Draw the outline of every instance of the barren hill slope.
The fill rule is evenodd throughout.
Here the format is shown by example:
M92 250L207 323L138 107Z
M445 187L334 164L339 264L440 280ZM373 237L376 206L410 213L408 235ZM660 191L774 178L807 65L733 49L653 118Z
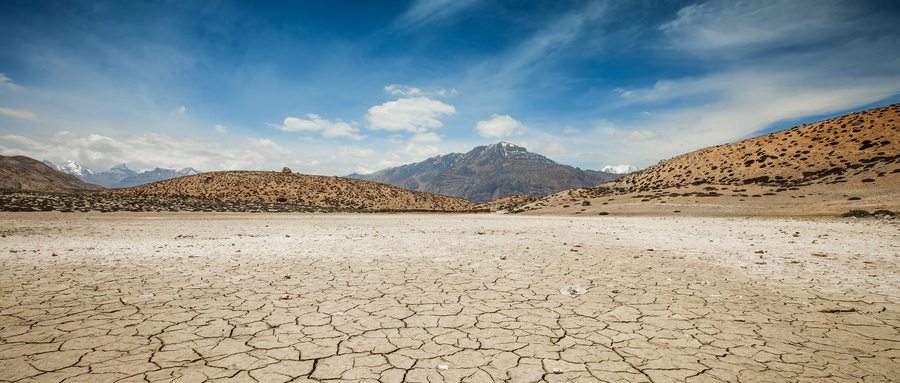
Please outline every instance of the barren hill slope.
M851 178L871 178L877 183L884 181L887 174L897 175L900 162L900 103L880 108L850 114L812 124L808 124L739 142L711 147L682 155L604 185L629 191L648 190L695 184L741 185L748 184L780 185L786 186L849 182Z
M354 179L275 172L249 171L224 171L207 173L183 177L122 189L110 189L103 193L137 196L179 197L190 197L220 201L239 202L264 202L271 203L280 202L305 206L375 210L448 211L461 211L471 207L472 203L462 199L406 190L389 185Z
M0 188L46 192L83 192L103 190L102 186L87 183L70 174L66 174L56 170L37 160L24 156L0 156Z
M829 214L855 209L900 208L900 103L888 106L850 114L733 143L708 148L678 156L598 187L573 189L554 194L527 206L525 210L564 207L586 211L655 211L682 212L686 209L705 209L709 211L765 210L773 214L790 211ZM581 208L583 200L589 200L584 205L593 208ZM605 206L598 208L597 199Z

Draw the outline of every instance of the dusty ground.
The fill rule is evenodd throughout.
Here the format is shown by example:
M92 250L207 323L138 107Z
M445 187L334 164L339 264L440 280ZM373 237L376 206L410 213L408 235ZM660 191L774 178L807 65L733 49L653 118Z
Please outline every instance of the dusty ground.
M881 210L900 211L900 177L894 177L878 187L873 187L869 184L856 183L849 185L815 185L798 188L784 188L756 185L707 185L676 187L644 192L634 192L620 195L596 196L588 189L574 189L558 193L527 205L523 209L525 215L583 215L594 216L602 214L617 216L718 216L723 217L746 216L772 216L787 217L810 216L839 216L852 210L865 210L869 212Z
M900 381L900 229L895 221L836 219L657 217L544 217L485 215L440 215L141 213L2 213L0 224L0 381L264 381L344 380L419 381Z

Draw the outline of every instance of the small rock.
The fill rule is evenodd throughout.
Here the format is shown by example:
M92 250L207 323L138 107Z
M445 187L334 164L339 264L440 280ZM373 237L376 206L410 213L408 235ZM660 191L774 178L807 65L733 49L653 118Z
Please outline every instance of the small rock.
M560 374L564 371L560 368L553 368L552 370L554 374Z
M290 275L286 275L285 274L284 279L289 280L287 279L291 279L291 276Z
M564 295L580 295L584 294L588 291L587 290L579 285L572 285L564 288L560 290L560 293Z
M858 311L856 309L851 307L852 308L835 308L825 309L819 310L819 312L826 313L845 313L854 312Z
M502 255L498 258L501 260L506 260L507 258L507 256L506 255Z
M282 173L287 174L288 174L292 173L291 169L287 167L283 167L282 172Z
M287 300L291 299L290 295L286 294L285 294L280 297L281 300Z
M448 370L449 368L449 366L447 365L439 365L437 366L438 370Z

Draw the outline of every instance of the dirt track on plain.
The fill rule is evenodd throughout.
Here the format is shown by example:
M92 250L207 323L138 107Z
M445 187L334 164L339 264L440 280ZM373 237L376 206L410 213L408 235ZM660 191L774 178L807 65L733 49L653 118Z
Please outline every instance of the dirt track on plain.
M630 381L900 381L900 226L891 221L826 218L578 217L396 214L2 213L0 223L0 381L181 382L222 381Z

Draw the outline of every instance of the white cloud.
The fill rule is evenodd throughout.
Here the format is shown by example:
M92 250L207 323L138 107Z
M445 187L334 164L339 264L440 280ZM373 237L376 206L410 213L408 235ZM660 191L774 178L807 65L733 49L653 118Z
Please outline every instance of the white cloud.
M19 110L0 107L0 114L11 117L16 118L29 120L36 121L41 121L40 117L36 114L30 111L24 110Z
M250 137L246 137L252 147L262 152L273 154L282 155L287 155L291 154L290 150L286 149L269 139L263 139Z
M541 154L550 155L558 155L569 154L571 151L565 146L560 138L554 137L549 137L541 140L541 144L542 144L540 152Z
M228 128L222 125L215 125L215 128L216 132L224 134L228 133Z
M22 87L13 83L11 79L7 77L4 73L0 73L0 89L5 88L13 91L17 91L22 89Z
M286 117L282 126L274 125L282 130L291 132L302 131L314 131L321 132L322 137L331 138L343 137L355 140L361 140L366 137L355 133L360 131L349 124L339 120L335 121L326 120L315 114L307 114L306 119L302 118L290 117Z
M573 134L577 134L580 132L579 129L567 126L567 127L563 129L562 133L565 134L569 135Z
M411 142L420 143L434 143L441 142L442 139L441 136L436 133L432 132L428 132L424 133L418 133L413 136L410 140Z
M476 126L476 129L482 137L495 137L499 138L504 137L519 135L523 134L526 130L525 126L508 115L499 115L495 114L488 120L479 121Z
M7 155L24 155L40 160L49 160L57 164L70 159L95 170L103 171L115 165L126 163L146 169L151 169L156 167L173 168L193 167L204 171L246 169L256 169L269 163L279 162L278 153L272 153L265 142L257 142L261 149L254 150L244 147L224 146L217 142L186 139L177 139L161 134L146 134L121 138L115 138L95 134L81 135L66 131L60 131L55 134L35 139L11 134L0 136L0 153Z
M340 156L347 156L357 158L373 158L376 154L374 150L350 145L352 146L342 146L338 148L338 152Z
M434 146L426 145L421 145L414 143L410 143L403 147L388 151L385 155L383 160L378 163L378 168L386 168L418 162L438 155L443 154L440 149Z
M438 118L445 116L450 116L456 113L455 108L451 105L425 97L416 97L412 98L401 98L395 101L391 101L370 108L365 117L369 124L369 128L373 130L406 131L412 133L424 133L431 129L440 128L444 126Z
M654 131L649 129L637 129L633 130L618 130L614 131L614 136L617 138L630 141L643 141L652 140L660 137L660 135Z
M184 106L180 106L180 107L173 111L172 113L181 115L185 114L186 110L186 107Z

